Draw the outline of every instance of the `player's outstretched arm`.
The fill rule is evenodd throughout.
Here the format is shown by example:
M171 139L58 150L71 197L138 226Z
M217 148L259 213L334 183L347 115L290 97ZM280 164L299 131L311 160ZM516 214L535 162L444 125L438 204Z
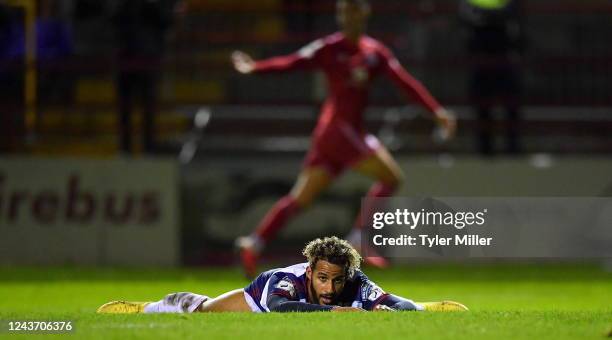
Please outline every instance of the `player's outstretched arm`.
M414 302L411 300L395 295L389 294L376 305L372 310L375 311L385 310L396 311L416 311L439 312L449 312L468 311L468 308L463 304L453 301L422 302Z
M329 306L306 303L307 302L294 301L282 296L278 295L273 295L268 298L268 307L271 312L324 312L322 311L331 312L360 312L364 311L363 309L352 307Z
M273 57L268 59L255 61L247 54L240 51L232 52L231 58L235 69L242 74L261 73L290 71L300 69L307 69L313 65L311 60L298 53L282 56Z
M316 67L320 64L321 52L325 46L321 40L317 40L304 47L298 51L289 55L279 56L261 60L255 60L247 54L241 51L234 51L231 55L231 60L236 70L243 74L274 72L279 72L304 69L311 69Z
M375 311L389 311L387 310L396 311L415 311L424 310L421 306L415 303L411 300L403 298L396 295L390 294L386 297L378 304L372 309Z
M256 61L246 53L239 51L232 52L231 58L235 69L239 72L243 74L290 71L296 69L305 69L311 66L311 61L308 59L297 53L284 56L279 56Z
M384 68L386 73L394 82L398 86L410 97L415 99L421 105L429 110L433 115L434 119L441 130L439 137L443 142L455 136L457 124L454 113L446 109L436 100L422 83L411 75L399 62L395 56L387 49L383 47L382 54L384 59Z

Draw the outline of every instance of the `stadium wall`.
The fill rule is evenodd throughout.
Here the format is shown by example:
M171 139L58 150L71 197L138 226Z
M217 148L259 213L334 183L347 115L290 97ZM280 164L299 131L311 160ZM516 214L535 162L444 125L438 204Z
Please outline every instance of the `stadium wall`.
M34 265L53 264L102 265L154 265L169 266L179 264L180 253L178 240L179 228L177 181L177 168L173 161L148 159L134 160L122 159L104 160L25 158L0 159L0 264L30 264Z
M23 158L3 158L0 162L0 264L154 265L169 266L183 264L214 263L220 264L233 262L232 248L234 237L250 233L274 201L290 190L301 162L300 157L268 157L264 159L247 157L205 157L201 161L181 167L172 159L110 159L106 160ZM608 197L612 195L612 160L604 157L566 157L556 158L544 155L520 158L500 158L489 160L468 157L456 158L446 155L434 157L399 157L399 161L408 179L399 194L403 196L468 196L513 197L558 196ZM295 252L306 240L323 235L345 235L352 226L362 196L372 182L365 178L351 173L345 175L319 198L314 205L293 221L271 245L270 253L283 249Z

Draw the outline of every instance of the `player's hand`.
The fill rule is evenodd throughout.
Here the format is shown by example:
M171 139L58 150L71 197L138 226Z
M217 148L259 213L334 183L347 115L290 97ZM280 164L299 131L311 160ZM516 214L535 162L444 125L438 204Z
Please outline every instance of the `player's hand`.
M365 312L365 310L361 308L355 307L345 307L337 306L331 309L332 312Z
M252 73L255 67L255 63L253 59L247 54L241 51L234 51L231 55L231 59L234 67L237 71L243 74L248 74Z
M378 312L396 312L396 310L388 306L381 304L379 304L374 307L373 311Z
M441 142L445 142L453 138L455 135L457 127L456 117L454 113L444 108L439 108L435 113L435 119L439 129L436 133L435 138Z

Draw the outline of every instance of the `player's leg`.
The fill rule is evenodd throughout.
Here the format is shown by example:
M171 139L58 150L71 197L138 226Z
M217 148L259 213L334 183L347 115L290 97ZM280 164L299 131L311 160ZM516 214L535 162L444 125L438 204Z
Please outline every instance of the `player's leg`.
M245 297L245 293L244 289L237 289L221 295L213 299L210 299L202 303L196 311L199 312L251 312L253 311L247 302Z
M139 302L117 301L110 302L105 304L98 309L97 313L118 314L149 313L183 313L206 312L251 312L252 310L246 301L244 294L244 289L237 289L232 291L225 293L215 298L188 292L182 292L169 294L161 300L154 302Z
M295 184L290 193L279 200L269 211L258 226L252 235L259 243L258 248L269 242L287 222L290 218L297 214L300 210L309 206L319 193L329 186L332 177L326 169L322 167L310 167L304 169L300 174Z
M321 192L328 187L333 179L333 177L326 168L318 166L316 167L310 167L303 169L289 195L294 199L300 208L307 208Z
M359 173L374 179L375 183L371 187L366 196L368 198L391 197L402 183L404 178L403 172L397 163L384 146L379 145L374 153L356 164L353 169ZM361 242L362 216L368 216L373 208L370 206L363 206L356 219L351 233L347 236L347 240L359 250L361 247ZM371 256L365 258L366 263L379 267L384 267L388 265L387 261L383 258L375 255L373 251L369 250L368 252ZM364 249L361 249L362 254Z
M380 145L372 155L357 163L352 169L377 181L377 183L386 185L392 191L391 194L400 186L404 179L403 172L393 157L384 146Z
M97 313L112 314L156 313L191 313L197 311L201 304L210 299L210 298L206 296L188 292L180 292L166 295L163 299L153 302L112 301L105 304L98 308Z
M359 173L375 180L375 182L367 193L366 197L370 198L387 197L391 197L403 182L404 178L403 172L397 163L385 147L381 145L373 154L355 165L353 169ZM361 215L369 213L368 207L362 207L358 217L355 222L354 227L355 230L360 230L362 227Z
M252 312L251 308L246 301L244 289L237 289L225 293L215 298L210 298L206 296L186 292L169 294L162 300L148 304L144 308L144 313L183 313L206 312Z
M287 224L289 220L310 204L324 189L328 187L333 178L329 171L325 168L320 166L312 166L304 169L300 174L293 188L290 193L282 198L271 208L251 235L247 237L242 237L237 240L237 244L240 249L242 262L247 276L252 277L256 276L256 267L257 257L265 245L273 239L280 229L281 229Z

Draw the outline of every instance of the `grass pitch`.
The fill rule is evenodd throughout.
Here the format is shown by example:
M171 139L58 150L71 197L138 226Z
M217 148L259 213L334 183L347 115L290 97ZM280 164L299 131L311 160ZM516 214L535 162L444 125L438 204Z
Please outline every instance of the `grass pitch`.
M612 330L612 273L603 271L598 265L422 265L394 268L382 271L365 269L366 273L385 290L419 301L450 299L465 303L472 311L465 313L421 313L415 312L391 313L237 314L149 315L96 315L96 308L107 301L119 299L142 301L156 300L171 292L192 291L214 296L234 288L243 287L248 283L237 270L203 269L159 270L56 268L0 268L0 338L67 337L93 339L148 339L283 338L349 338L380 339L385 338L472 339L476 338L575 339L605 339ZM7 320L72 320L75 327L72 333L49 335L7 333Z

